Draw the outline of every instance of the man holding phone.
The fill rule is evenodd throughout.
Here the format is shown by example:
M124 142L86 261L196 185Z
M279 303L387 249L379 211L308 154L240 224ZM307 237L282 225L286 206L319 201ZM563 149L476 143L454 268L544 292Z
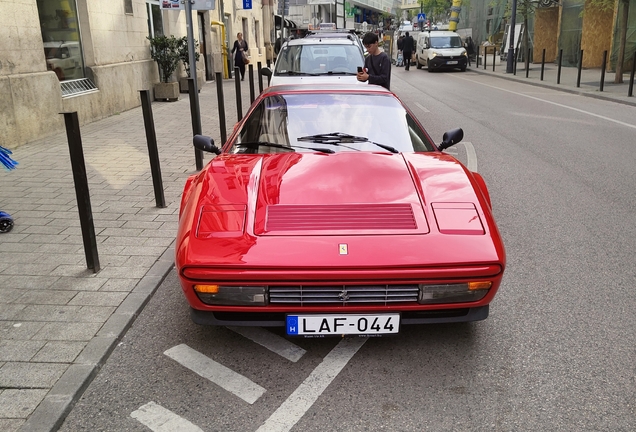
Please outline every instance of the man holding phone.
M387 54L380 50L378 44L379 40L377 34L369 31L364 37L362 42L369 53L365 60L364 68L358 67L357 77L358 81L379 85L390 91L391 63Z

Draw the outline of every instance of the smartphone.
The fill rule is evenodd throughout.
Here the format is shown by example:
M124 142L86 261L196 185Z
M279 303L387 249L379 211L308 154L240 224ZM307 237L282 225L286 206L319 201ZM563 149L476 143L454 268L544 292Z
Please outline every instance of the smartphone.
M357 72L359 73L363 72L363 68L360 66L357 67Z

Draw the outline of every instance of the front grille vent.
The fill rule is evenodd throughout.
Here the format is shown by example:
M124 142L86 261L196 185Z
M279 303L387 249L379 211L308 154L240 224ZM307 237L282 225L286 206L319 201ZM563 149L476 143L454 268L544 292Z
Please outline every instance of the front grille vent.
M400 303L410 303L417 302L419 287L415 284L407 285L350 285L320 286L269 286L270 304L278 304L304 306L317 305L386 305Z
M267 207L267 231L340 230L366 230L399 229L416 230L417 226L411 204L350 204L346 205L276 205Z

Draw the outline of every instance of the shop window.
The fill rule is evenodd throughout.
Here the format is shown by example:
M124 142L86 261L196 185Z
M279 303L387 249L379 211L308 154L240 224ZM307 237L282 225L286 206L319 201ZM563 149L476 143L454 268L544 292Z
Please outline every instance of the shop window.
M46 61L47 69L53 71L61 82L85 78L84 65L76 2L72 0L37 0L37 5Z
M159 1L151 0L147 0L146 5L148 25L148 33L149 37L159 36L164 34L163 29L162 13L160 7Z

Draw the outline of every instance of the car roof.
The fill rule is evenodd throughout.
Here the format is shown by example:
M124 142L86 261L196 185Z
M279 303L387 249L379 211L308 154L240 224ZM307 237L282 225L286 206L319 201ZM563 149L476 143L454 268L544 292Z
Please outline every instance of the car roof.
M313 37L311 38L304 37L306 38L294 39L290 40L285 43L289 46L308 45L318 45L322 44L327 45L355 45L356 43L354 40L347 37L329 37L328 40L324 41L320 38Z
M285 93L297 92L308 93L325 93L354 92L360 94L375 94L382 93L396 97L393 93L383 87L376 85L364 85L344 83L345 84L334 84L326 83L324 84L314 84L310 86L303 84L286 84L271 86L263 90L262 95Z

